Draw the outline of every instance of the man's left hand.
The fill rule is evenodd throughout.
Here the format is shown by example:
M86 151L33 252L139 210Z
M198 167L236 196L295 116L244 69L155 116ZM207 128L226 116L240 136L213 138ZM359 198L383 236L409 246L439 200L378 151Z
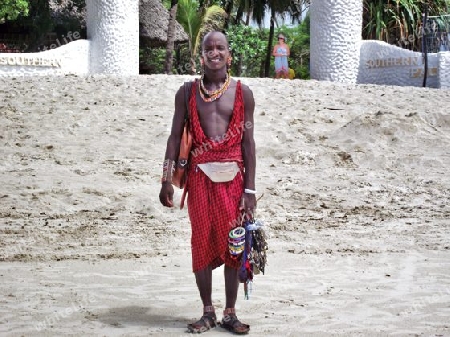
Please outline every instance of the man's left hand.
M257 203L255 194L243 193L241 200L240 210L245 212L245 213L249 219L253 219L256 208Z

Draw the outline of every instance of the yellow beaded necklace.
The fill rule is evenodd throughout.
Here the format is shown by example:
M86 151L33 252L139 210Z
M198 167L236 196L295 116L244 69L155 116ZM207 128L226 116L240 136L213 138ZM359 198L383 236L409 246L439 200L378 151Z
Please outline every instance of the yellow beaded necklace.
M199 84L199 91L200 95L204 102L212 102L220 98L228 88L230 84L231 80L231 78L228 73L227 73L225 81L222 87L216 90L212 91L207 90L204 85L203 81L203 77L200 79Z

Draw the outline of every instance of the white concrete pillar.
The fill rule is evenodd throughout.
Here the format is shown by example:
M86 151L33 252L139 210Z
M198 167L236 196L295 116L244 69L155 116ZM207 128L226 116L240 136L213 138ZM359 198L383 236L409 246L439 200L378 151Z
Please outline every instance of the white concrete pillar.
M442 89L450 89L450 52L439 52L438 55L438 63L439 67L438 74L438 87Z
M87 36L91 43L90 60L90 73L104 73L122 75L139 75L139 0L86 0L87 12Z
M363 7L362 0L312 0L310 8L311 18L310 68L311 78L318 80L325 80L355 84L357 81L360 56L360 46L362 39L362 19Z

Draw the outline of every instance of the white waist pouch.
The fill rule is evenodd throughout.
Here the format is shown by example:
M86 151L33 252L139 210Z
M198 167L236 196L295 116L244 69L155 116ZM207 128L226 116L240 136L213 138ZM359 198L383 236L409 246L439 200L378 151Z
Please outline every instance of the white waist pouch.
M240 170L237 162L210 162L208 163L198 164L198 167L214 182L225 182L232 181Z

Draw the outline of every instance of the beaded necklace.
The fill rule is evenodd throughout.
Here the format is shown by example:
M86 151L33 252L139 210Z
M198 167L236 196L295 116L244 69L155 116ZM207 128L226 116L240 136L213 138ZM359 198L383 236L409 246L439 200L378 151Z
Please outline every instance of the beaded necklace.
M212 91L207 90L204 85L203 78L203 76L200 80L199 87L199 91L200 95L204 102L212 102L220 98L225 92L228 88L230 84L231 80L231 78L228 73L227 73L225 81L223 85L223 86L216 90Z

